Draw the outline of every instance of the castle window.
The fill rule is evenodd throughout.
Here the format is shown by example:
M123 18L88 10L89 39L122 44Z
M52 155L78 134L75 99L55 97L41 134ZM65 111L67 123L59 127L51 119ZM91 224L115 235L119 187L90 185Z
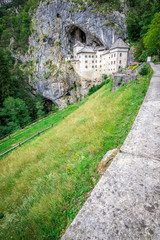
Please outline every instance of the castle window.
M100 62L101 64L101 59Z
M122 57L122 53L120 53L120 57Z
M101 64L100 67L101 69Z
M91 55L89 55L89 58L91 58Z
M97 63L97 60L95 60L95 63Z
M85 55L85 58L87 58L87 55Z
M85 68L88 68L88 66L85 66Z
M114 54L114 58L116 55L117 54Z
M96 57L97 59L97 54Z
M111 60L111 66L113 62Z
M94 66L91 67L94 68Z
M91 62L94 63L94 61Z
M111 58L113 58L113 54L112 53Z
M78 57L81 58L81 56Z
M121 64L121 60L120 59L119 64Z
M115 60L114 63L115 65Z
M97 68L97 65L95 65L95 68Z
M86 59L85 63L89 62L87 61Z
M94 58L94 55L91 57Z

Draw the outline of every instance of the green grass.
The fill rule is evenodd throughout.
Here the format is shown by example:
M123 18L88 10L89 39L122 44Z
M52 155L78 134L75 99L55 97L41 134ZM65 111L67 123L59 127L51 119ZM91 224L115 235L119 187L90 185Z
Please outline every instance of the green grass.
M110 84L106 85L89 97L87 102L86 102L55 127L50 130L19 148L0 161L1 167L0 187L1 197L0 209L4 216L1 220L1 228L0 239L23 239L27 240L32 239L59 239L72 221L88 196L90 191L95 185L99 178L97 171L97 165L108 150L115 148L120 148L126 137L131 127L141 105L148 87L149 81L149 77L142 77L124 86L114 93L110 91Z
M63 117L65 117L72 113L74 111L86 101L88 99L86 99L81 102L70 106L69 106L63 110L60 111L56 113L51 114L45 118L42 119L30 125L29 125L23 129L20 129L10 135L10 138L5 138L5 139L0 141L0 153L1 153L11 148L15 145L19 143L45 128L46 128L53 124L55 126L63 120Z

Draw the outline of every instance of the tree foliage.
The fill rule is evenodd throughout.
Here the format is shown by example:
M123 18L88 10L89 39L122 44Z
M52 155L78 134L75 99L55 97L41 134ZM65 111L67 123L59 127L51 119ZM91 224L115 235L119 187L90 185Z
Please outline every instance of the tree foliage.
M0 136L10 133L14 128L14 130L17 128L22 127L31 121L30 120L29 112L25 103L22 99L16 98L15 100L13 97L9 97L7 98L6 98L3 104L3 108L0 109L0 116L1 120L0 131Z
M149 55L159 55L160 57L160 12L155 14L154 18L149 26L149 28L146 34L143 39L144 44L146 49L147 49Z
M128 39L132 42L136 42L137 41L145 35L148 30L149 26L149 25L153 19L155 13L160 11L160 1L158 0L149 0L151 1L145 0L133 0L135 1L130 0L126 0L126 3L128 7L128 13L126 18L127 22L128 35Z

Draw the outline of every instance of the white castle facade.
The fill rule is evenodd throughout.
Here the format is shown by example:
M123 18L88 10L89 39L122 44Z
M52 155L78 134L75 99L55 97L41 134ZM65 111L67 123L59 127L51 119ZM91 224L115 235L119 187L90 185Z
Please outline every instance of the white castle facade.
M117 73L120 68L125 68L128 63L129 47L120 37L116 42L112 44L111 49L107 50L103 47L94 47L86 46L79 42L76 43L73 48L73 58L70 59L73 66L75 70L82 78L89 79L97 79L101 78L103 74L109 75L115 73L116 71Z

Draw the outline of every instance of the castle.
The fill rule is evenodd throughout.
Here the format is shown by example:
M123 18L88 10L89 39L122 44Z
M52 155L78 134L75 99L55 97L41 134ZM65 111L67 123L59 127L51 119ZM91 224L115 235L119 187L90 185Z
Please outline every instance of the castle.
M107 51L105 47L96 47L86 46L80 42L78 42L74 45L73 50L73 58L70 59L73 66L75 70L82 78L87 78L85 79L92 78L97 79L102 77L103 74L109 75L119 71L118 70L121 68L125 68L128 63L129 49L129 47L120 37L116 42L112 44L111 48Z

